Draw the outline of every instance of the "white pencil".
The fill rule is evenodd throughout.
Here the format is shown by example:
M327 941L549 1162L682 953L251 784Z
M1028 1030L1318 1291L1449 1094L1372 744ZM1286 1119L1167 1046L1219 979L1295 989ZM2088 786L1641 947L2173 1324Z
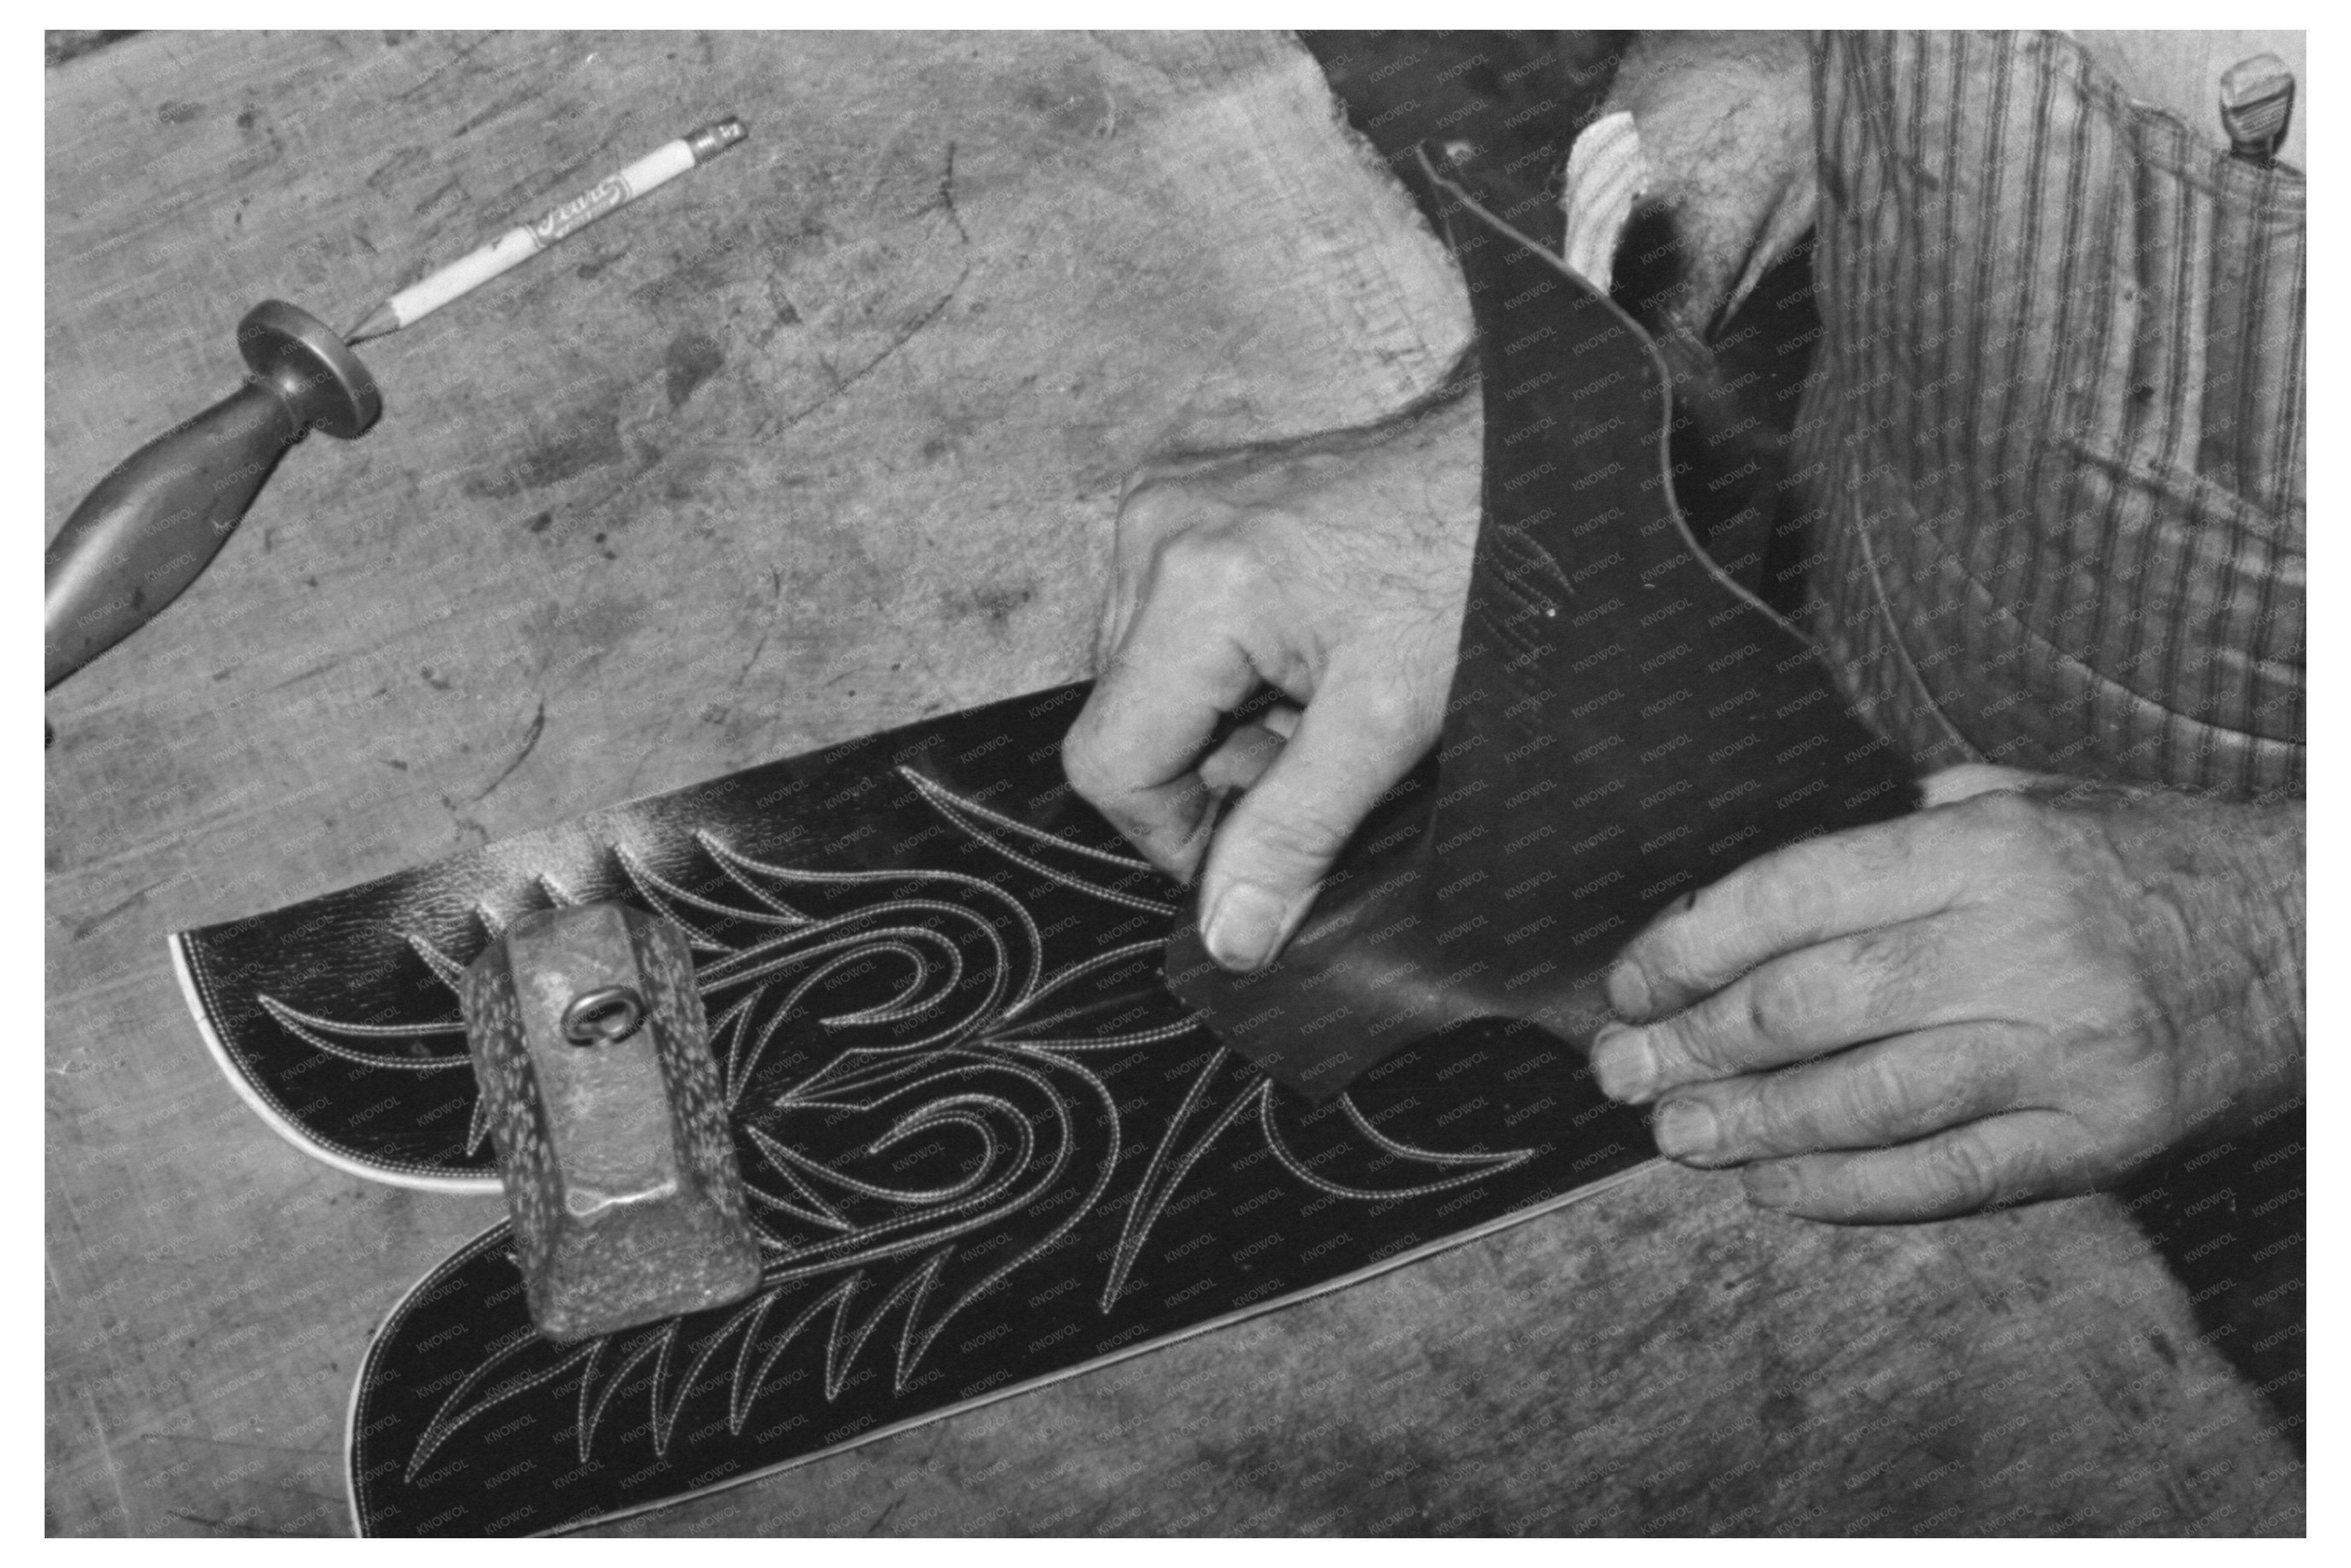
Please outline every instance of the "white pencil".
M729 118L674 141L530 222L509 229L497 239L390 297L345 336L347 342L357 343L405 328L584 227L743 141L747 131L739 120Z

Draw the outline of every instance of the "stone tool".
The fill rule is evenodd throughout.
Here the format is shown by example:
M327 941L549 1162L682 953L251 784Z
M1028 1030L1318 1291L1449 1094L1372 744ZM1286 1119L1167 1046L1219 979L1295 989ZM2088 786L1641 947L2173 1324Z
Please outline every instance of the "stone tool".
M533 1322L544 1337L565 1343L737 1301L758 1290L762 1274L685 936L669 921L608 902L518 915L466 971L461 993L468 1045L513 1223L515 1251Z

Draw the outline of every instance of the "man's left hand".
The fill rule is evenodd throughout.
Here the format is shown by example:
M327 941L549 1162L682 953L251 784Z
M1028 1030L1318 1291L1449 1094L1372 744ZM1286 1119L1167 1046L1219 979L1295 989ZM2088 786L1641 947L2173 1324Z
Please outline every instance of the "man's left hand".
M2244 805L2161 790L2072 783L1977 765L1928 780L1928 809L1901 820L1802 842L1761 857L1667 911L1628 946L1609 977L1610 1004L1636 1027L1609 1026L1594 1043L1593 1069L1612 1098L1655 1104L1662 1152L1693 1166L1740 1166L1750 1199L1769 1207L1844 1222L1917 1219L2093 1189L2193 1134L2217 1134L2300 1091L2303 1047L2303 806Z

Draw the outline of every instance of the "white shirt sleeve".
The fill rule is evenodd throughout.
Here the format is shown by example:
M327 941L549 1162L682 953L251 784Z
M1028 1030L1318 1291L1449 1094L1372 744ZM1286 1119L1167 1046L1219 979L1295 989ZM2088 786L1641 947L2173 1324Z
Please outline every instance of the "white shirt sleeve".
M1612 286L1613 258L1634 204L1646 189L1648 172L1631 111L1617 111L1595 120L1579 134L1568 158L1562 200L1566 225L1562 259L1604 294Z

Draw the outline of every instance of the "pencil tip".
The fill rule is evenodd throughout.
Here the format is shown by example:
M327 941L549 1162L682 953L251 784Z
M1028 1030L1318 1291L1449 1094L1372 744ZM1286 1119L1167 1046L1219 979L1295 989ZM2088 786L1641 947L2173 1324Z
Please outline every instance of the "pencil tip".
M355 344L385 335L396 329L400 324L397 317L388 306L379 305L357 325L344 335L346 345Z

